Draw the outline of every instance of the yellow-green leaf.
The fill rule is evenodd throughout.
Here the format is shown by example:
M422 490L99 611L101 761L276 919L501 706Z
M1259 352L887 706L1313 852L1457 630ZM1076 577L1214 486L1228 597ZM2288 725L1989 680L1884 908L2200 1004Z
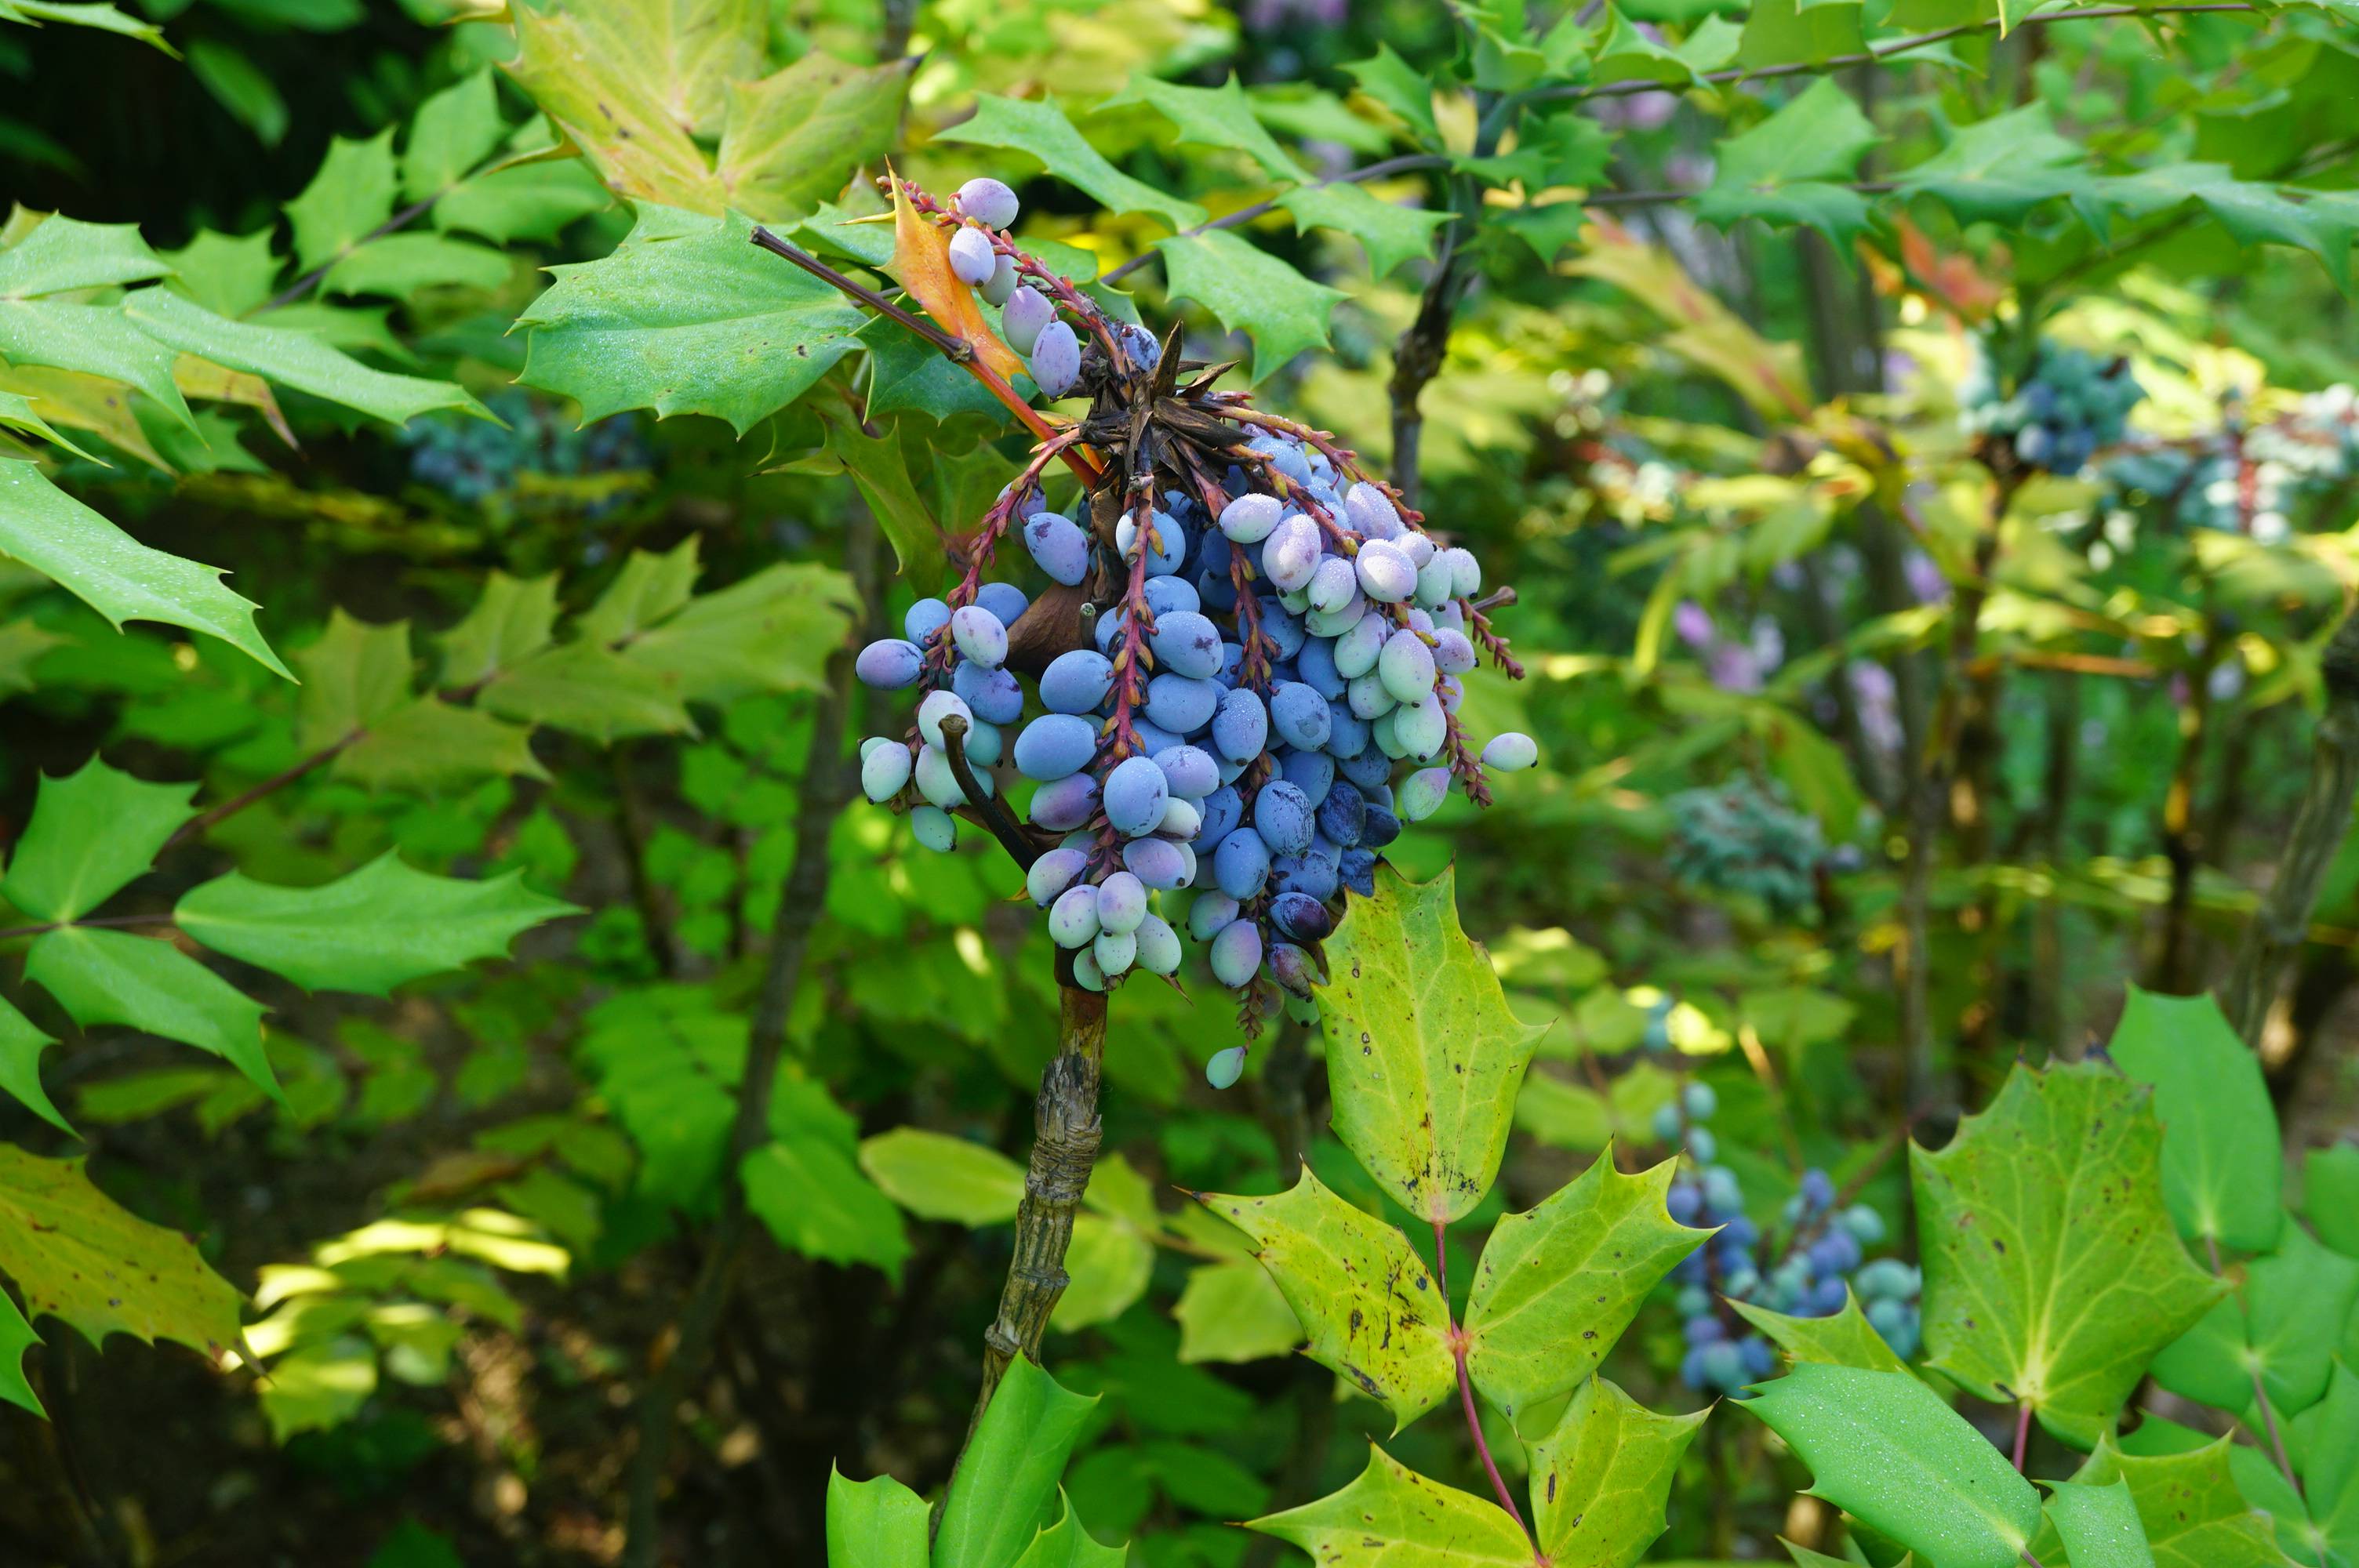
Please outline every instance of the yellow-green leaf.
M1666 1528L1667 1504L1680 1458L1709 1413L1707 1410L1679 1417L1653 1412L1602 1377L1583 1382L1551 1433L1531 1444L1531 1499L1539 1545L1553 1568L1631 1568Z
M1249 1521L1246 1528L1288 1541L1330 1568L1532 1568L1531 1542L1495 1502L1441 1485L1408 1469L1372 1444L1367 1468L1345 1488L1304 1506Z
M1025 1170L1006 1155L973 1141L905 1126L864 1140L858 1156L860 1166L893 1201L921 1218L951 1221L969 1227L1013 1221L1025 1191Z
M1210 1362L1240 1363L1284 1355L1304 1343L1303 1328L1277 1283L1258 1262L1245 1260L1206 1264L1191 1270L1172 1311L1180 1332L1179 1359L1185 1364Z
M727 126L720 142L718 180L728 207L773 224L800 218L840 193L856 168L882 157L895 145L913 60L870 66L853 64L815 49L781 70L761 80L730 83Z

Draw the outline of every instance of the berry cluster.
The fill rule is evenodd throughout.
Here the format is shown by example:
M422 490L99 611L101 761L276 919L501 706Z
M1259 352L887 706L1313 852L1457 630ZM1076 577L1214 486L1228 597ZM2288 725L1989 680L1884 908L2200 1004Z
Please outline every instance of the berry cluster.
M1749 776L1739 775L1719 787L1690 790L1669 796L1666 803L1674 825L1667 862L1675 877L1712 891L1759 898L1777 919L1791 919L1811 904L1816 895L1818 877L1832 860L1819 822Z
M1864 1249L1884 1239L1882 1217L1865 1205L1841 1206L1833 1184L1824 1171L1810 1169L1782 1211L1782 1239L1767 1238L1746 1212L1741 1183L1733 1169L1717 1162L1716 1139L1707 1124L1717 1109L1716 1098L1708 1085L1690 1083L1656 1116L1655 1132L1687 1156L1686 1166L1666 1194L1669 1213L1680 1225L1719 1228L1712 1239L1672 1271L1687 1348L1680 1364L1681 1380L1700 1390L1729 1394L1775 1375L1775 1359L1768 1341L1723 1303L1740 1301L1794 1317L1826 1317L1843 1311L1848 1290L1857 1292L1868 1319L1897 1354L1906 1358L1918 1349L1920 1279L1918 1270L1896 1259L1864 1262Z
M2338 492L2359 468L2359 398L2349 386L2336 386L2303 397L2296 407L2274 418L2256 422L2245 397L2223 397L2219 425L2183 438L2135 445L2108 459L2101 472L2125 527L2118 530L2109 519L2105 532L2110 544L2118 531L2125 546L2137 510L2148 510L2170 526L2207 528L2246 535L2263 544L2278 544L2293 532L2292 514L2303 502Z
M2145 395L2124 356L2101 360L2085 351L2042 339L2033 345L2029 362L2011 395L2002 395L1999 372L1988 349L1980 353L1961 395L1964 429L2009 469L2072 475L2083 469L2100 449L2124 438L2128 413Z
M410 465L413 477L464 504L474 505L515 493L524 474L572 478L605 473L633 473L647 469L651 457L636 419L619 416L578 428L568 423L556 407L513 390L491 397L487 405L504 424L477 419L413 420L402 432L402 440L411 448ZM586 509L593 514L615 503L612 497L592 500Z
M920 692L914 733L864 743L862 776L870 800L908 806L921 843L951 849L961 815L984 823L1017 851L1075 985L1103 990L1135 969L1171 975L1181 953L1157 896L1201 886L1185 921L1220 983L1241 993L1249 1029L1275 989L1308 1006L1321 940L1334 928L1346 891L1370 894L1376 859L1407 823L1432 814L1453 785L1486 804L1486 769L1520 770L1538 759L1528 737L1501 733L1477 752L1458 720L1462 679L1485 654L1513 676L1522 672L1488 622L1480 567L1471 551L1448 544L1332 438L1212 386L1226 366L1181 365L1177 346L1115 320L1006 238L1016 199L997 180L975 179L945 209L904 185L911 202L947 228L955 275L1003 306L1000 322L1046 394L1087 395L1090 415L1048 438L978 524L959 583L910 609L898 637L874 642L859 654L858 676L874 687ZM1013 534L1043 579L1034 589L982 579ZM1084 493L1062 511L1048 503L1042 475L1058 459L1083 468ZM1208 1075L1223 1087L1242 1069L1242 1048L1216 1056ZM1023 824L997 797L1029 785Z

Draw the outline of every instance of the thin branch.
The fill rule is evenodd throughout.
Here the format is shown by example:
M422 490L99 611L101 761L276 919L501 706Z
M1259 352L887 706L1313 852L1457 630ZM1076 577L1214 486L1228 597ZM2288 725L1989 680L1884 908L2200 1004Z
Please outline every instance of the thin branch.
M1480 1422L1468 1368L1468 1340L1457 1324L1450 1294L1446 1263L1446 1221L1433 1220L1437 1291L1449 1329L1464 1419L1482 1464L1501 1506L1538 1550L1537 1537L1526 1522L1491 1453Z
M302 759L286 770L254 785L243 793L190 819L175 831L163 846L166 850L203 834L221 822L323 765L364 737L366 730L356 729L330 745Z
M155 913L102 917L88 917L0 929L0 941L38 935L67 927L88 927L118 928L172 924L176 917L170 911Z
M1040 853L1016 818L1004 797L984 788L972 765L964 745L969 728L966 719L954 712L944 716L940 726L951 771L980 821L1021 869L1028 871Z
M373 241L405 228L429 211L443 194L455 188L455 184L434 193L395 213L377 227L339 249L331 258L306 273L248 315L266 313L296 301L323 279L342 260Z
M2019 1474L2025 1472L2032 1418L2032 1407L2028 1399L2018 1399L2017 1421L2012 1455L2013 1465Z
M1445 155L1419 154L1391 157L1292 189L1279 196L1260 200L1180 232L1171 238L1183 239L1241 226L1279 208L1285 196L1299 190L1321 189L1337 184L1359 184L1395 174L1447 167L1452 161ZM1160 253L1151 248L1102 274L1098 282L1111 284L1144 265Z

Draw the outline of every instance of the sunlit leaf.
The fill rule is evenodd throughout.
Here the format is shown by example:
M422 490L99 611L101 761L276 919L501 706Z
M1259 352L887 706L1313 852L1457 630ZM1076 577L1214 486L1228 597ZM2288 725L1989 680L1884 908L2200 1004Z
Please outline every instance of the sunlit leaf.
M2128 1077L2154 1087L2153 1112L2164 1130L2161 1167L2164 1197L2181 1236L2244 1251L2265 1251L2276 1244L2282 1218L2278 1124L2256 1056L2244 1045L2210 994L2171 998L2132 986L2107 1052Z
M1540 1548L1551 1563L1585 1568L1632 1568L1667 1527L1666 1509L1680 1458L1707 1417L1708 1410L1679 1417L1657 1414L1601 1377L1582 1383L1551 1433L1531 1444L1531 1499Z
M1304 1551L1317 1563L1353 1568L1531 1568L1532 1544L1496 1503L1437 1483L1406 1467L1372 1444L1367 1467L1345 1488L1301 1507L1249 1521L1246 1528L1287 1541Z

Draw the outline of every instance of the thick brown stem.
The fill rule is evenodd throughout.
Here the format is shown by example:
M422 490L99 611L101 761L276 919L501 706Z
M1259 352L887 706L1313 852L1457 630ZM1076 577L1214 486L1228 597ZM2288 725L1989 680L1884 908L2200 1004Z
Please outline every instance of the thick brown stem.
M771 1096L811 931L822 914L831 866L829 846L834 821L853 791L854 773L844 761L843 743L853 690L853 658L847 647L833 659L828 686L816 701L797 823L796 850L782 888L748 1035L747 1057L738 1089L720 1215L708 1237L700 1269L677 1322L673 1351L642 1392L636 1413L638 1439L628 1478L625 1568L653 1568L659 1560L661 1516L659 1495L676 1427L678 1406L709 1358L715 1334L729 1303L753 1225L736 1172L744 1160L767 1139ZM846 543L846 564L874 622L877 616L876 528L864 512L851 525Z
M2221 997L2222 1006L2246 1045L2258 1049L2268 1013L2304 940L2318 896L2350 826L2354 793L2359 793L2359 616L2348 616L2326 645L2321 660L2326 708L2316 730L2310 778L2273 883L2252 919Z

